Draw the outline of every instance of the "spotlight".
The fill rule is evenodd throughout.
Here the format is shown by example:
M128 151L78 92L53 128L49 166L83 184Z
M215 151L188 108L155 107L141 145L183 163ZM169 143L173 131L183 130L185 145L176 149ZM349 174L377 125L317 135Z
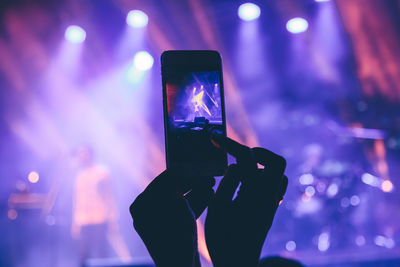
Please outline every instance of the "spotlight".
M126 18L126 23L131 26L135 28L140 28L145 27L148 23L148 17L143 11L137 10L131 10L128 14Z
M316 2L329 2L331 0L313 0Z
M255 4L251 3L246 3L241 5L240 4L238 11L238 15L242 20L246 21L250 21L255 20L259 18L261 12L259 7Z
M145 51L141 51L137 53L136 53L133 60L133 65L135 68L135 69L143 71L150 69L153 65L154 61L153 57L147 52Z
M39 174L37 172L33 171L32 171L28 174L28 178L29 182L33 183L37 183L39 180Z
M292 19L291 19L287 22L286 27L289 32L294 34L298 34L306 31L308 27L308 22L303 18L297 17Z
M76 25L70 25L72 26L68 26L65 32L65 39L70 42L75 43L81 43L85 41L86 37L86 33L84 29Z

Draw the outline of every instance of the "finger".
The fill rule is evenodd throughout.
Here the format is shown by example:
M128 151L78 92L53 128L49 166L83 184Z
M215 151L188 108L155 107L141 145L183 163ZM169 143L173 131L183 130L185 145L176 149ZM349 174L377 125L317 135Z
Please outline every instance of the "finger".
M188 201L190 208L193 212L196 218L197 219L202 213L208 205L210 201L214 195L214 192L212 188L213 187L215 183L215 179L213 178L209 178L207 182L208 183L203 183L198 186L194 187L190 192L185 195L185 199Z
M235 192L240 182L240 174L238 166L235 164L231 164L228 168L224 177L221 181L215 194L214 203L219 204L227 203L231 202Z
M264 148L256 147L252 148L253 156L254 154L254 159L259 163L264 166L270 171L272 171L281 177L283 176L286 166L286 161L283 157L268 150Z
M240 158L241 157L248 154L249 147L248 147L237 142L229 138L222 135L213 134L211 137L212 141L213 144L219 148L227 152L236 158Z
M280 200L282 200L283 199L285 194L287 190L288 184L288 179L286 175L284 175L282 181L282 183L280 195Z
M239 164L243 166L249 167L252 169L256 169L257 166L254 160L254 157L251 149L250 148L235 141L229 138L221 135L213 134L211 137L212 143L217 147L225 151L231 155L235 157L238 163Z

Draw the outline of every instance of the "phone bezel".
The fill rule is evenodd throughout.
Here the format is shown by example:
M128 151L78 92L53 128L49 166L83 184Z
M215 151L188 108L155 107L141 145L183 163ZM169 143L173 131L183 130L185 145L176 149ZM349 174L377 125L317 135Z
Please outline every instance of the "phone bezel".
M162 53L161 58L162 89L163 91L163 108L164 126L165 148L166 162L167 168L171 168L173 165L182 170L183 173L194 173L202 175L208 175L219 176L224 174L227 166L227 157L226 152L223 160L223 164L219 164L207 166L209 169L200 168L197 164L189 164L188 162L171 164L168 145L169 143L169 135L170 127L168 121L168 116L166 84L166 78L169 72L178 72L215 71L219 72L220 84L221 110L222 116L223 133L226 137L226 118L225 111L224 88L221 56L217 51L213 50L170 50Z

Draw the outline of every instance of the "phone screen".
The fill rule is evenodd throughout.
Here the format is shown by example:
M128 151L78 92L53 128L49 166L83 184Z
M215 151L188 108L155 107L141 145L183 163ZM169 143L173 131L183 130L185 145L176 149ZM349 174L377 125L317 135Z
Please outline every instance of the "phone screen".
M166 94L167 124L167 165L171 166L176 165L180 168L185 168L200 174L208 174L221 175L226 166L226 153L218 149L211 143L210 136L210 132L222 135L226 135L226 130L223 106L222 76L219 70L195 71L175 71L171 70L164 77Z

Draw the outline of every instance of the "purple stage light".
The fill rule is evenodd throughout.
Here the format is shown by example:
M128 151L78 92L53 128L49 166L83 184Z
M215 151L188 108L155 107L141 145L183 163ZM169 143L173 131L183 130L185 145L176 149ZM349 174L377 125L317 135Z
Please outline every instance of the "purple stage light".
M313 0L316 2L329 2L331 0Z
M309 185L313 183L314 181L314 176L311 174L307 173L302 175L299 177L299 183L303 185Z
M304 32L308 29L308 23L305 19L300 17L296 17L296 18L291 19L287 22L286 27L289 32L294 34L298 34Z
M135 28L141 28L147 26L148 22L148 16L143 11L139 10L131 10L128 14L126 18L126 23L130 26L134 27Z
M379 178L368 173L364 173L361 177L362 182L366 184L371 186L378 187L379 185Z
M328 233L324 232L320 234L318 240L318 249L323 252L324 251L328 250L328 249L330 246L330 237Z
M356 237L355 241L356 245L360 247L364 245L365 245L366 241L364 236L362 235L360 235Z
M285 246L286 250L290 251L294 251L296 248L296 244L295 242L291 240L292 241L288 241Z
M242 20L246 21L250 21L258 19L260 16L261 11L259 7L255 4L251 3L246 3L241 5L240 4L238 11L238 15Z
M315 193L315 188L312 186L307 186L305 190L305 194L310 197L312 197Z
M360 204L361 201L359 197L360 196L354 195L350 198L350 203L352 206L356 206Z
M70 25L72 26L68 26L65 32L65 39L70 42L73 43L81 43L85 41L86 37L86 33L84 29L76 25Z
M133 65L135 69L143 71L150 70L148 69L152 68L154 61L153 57L146 51L141 51L137 53L136 53L133 60Z
M333 197L338 193L339 188L337 184L335 183L333 183L329 185L327 189L327 196L332 198Z

